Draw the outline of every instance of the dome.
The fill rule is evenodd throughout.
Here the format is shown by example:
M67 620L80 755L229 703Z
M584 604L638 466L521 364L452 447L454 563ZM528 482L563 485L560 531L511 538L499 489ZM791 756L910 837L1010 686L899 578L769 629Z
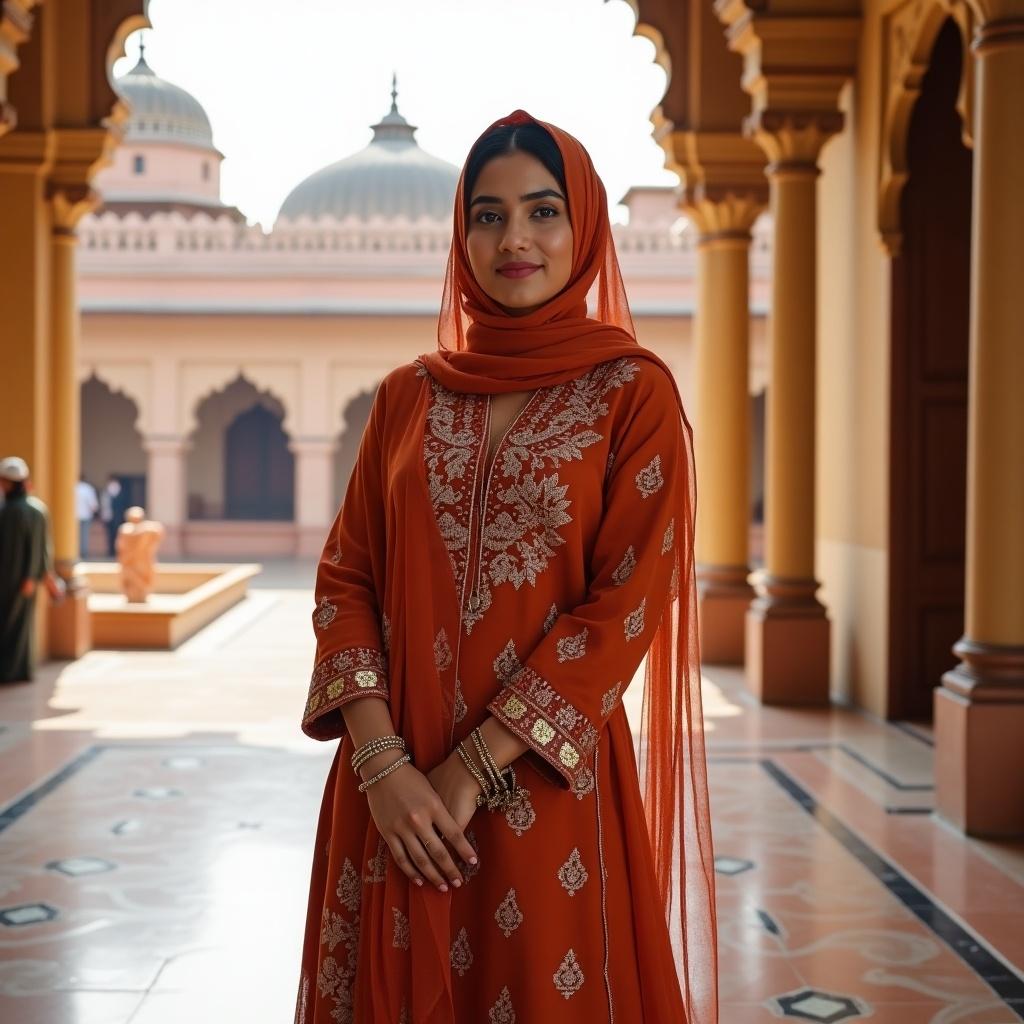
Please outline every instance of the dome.
M302 217L343 219L349 216L368 221L371 217L447 220L451 218L459 168L422 150L414 138L416 127L409 124L397 109L397 91L393 83L391 110L378 124L372 126L373 138L365 148L314 173L294 188L284 201L278 215L279 219L293 220Z
M140 55L137 65L116 81L116 89L131 105L131 115L125 127L125 140L133 142L180 142L213 149L212 129L207 115L201 104L187 91L157 76L145 61L144 47L140 47Z

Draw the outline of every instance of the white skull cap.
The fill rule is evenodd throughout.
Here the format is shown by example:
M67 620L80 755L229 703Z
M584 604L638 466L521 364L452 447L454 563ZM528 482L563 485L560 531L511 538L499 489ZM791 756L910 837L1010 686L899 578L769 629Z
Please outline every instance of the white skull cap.
M26 462L22 458L15 456L11 456L3 459L0 463L0 478L15 482L21 482L25 480L29 477L29 468Z

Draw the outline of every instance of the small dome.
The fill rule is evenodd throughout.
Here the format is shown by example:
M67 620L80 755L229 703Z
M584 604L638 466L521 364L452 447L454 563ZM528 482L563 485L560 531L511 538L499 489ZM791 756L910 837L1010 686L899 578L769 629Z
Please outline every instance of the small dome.
M459 173L457 167L422 150L414 138L416 127L409 125L397 108L397 91L393 82L391 110L379 123L372 126L373 138L364 149L317 171L294 188L282 204L278 218L292 221L301 217L342 219L352 216L366 221L375 216L387 219L426 217L439 220L450 219Z
M187 91L157 76L145 61L144 47L140 47L140 56L137 65L116 81L116 88L130 104L131 114L125 129L125 140L135 142L179 142L214 149L211 125L203 106Z

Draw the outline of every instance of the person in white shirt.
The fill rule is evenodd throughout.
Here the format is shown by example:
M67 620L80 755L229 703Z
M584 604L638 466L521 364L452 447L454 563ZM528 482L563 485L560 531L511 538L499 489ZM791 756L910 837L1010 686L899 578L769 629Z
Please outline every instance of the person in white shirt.
M80 546L79 557L84 558L88 556L88 536L91 523L99 508L99 501L94 487L82 475L76 486L75 496L76 512L79 525Z
M100 494L100 516L106 531L107 537L108 555L112 558L115 554L115 545L118 528L122 519L120 504L117 499L121 493L121 485L114 474L110 474Z

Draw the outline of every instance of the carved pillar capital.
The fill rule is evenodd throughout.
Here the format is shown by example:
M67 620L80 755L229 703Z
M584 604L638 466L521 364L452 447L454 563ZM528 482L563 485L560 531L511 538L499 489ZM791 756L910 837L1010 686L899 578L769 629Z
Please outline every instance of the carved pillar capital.
M768 157L767 174L772 175L784 172L817 175L817 162L822 148L828 139L843 130L844 114L838 110L806 110L766 108L753 111L744 121L744 131L757 142Z
M676 131L665 135L660 141L667 154L667 166L678 173L682 182L680 205L694 222L703 240L732 238L748 241L753 223L768 204L768 185L764 174L765 156L755 143L736 132Z
M725 27L729 48L742 56L744 63L742 87L752 98L752 112L744 121L744 132L764 149L772 165L769 170L815 166L822 146L832 136L843 129L843 116L838 106L840 91L856 71L861 19L857 0L821 0L815 14L790 14L774 0L715 0L714 11Z

